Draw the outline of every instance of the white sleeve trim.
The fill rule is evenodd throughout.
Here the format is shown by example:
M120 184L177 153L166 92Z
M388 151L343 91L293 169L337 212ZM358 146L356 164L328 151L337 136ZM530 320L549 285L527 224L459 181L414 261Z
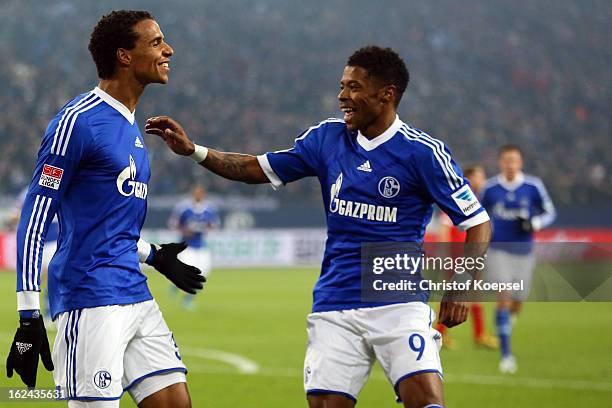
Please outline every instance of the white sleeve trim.
M17 311L26 310L40 310L40 292L36 291L21 291L17 293Z
M283 183L276 174L272 168L270 164L266 154L261 155L257 155L257 159L262 169L269 180L272 186L275 191L279 187L283 186Z
M483 211L470 218L461 223L456 227L461 231L465 231L473 227L489 221L490 219L486 211Z
M140 263L144 263L147 259L149 256L151 251L151 247L150 243L149 243L141 238L140 238L138 242L137 241L138 253L139 261Z

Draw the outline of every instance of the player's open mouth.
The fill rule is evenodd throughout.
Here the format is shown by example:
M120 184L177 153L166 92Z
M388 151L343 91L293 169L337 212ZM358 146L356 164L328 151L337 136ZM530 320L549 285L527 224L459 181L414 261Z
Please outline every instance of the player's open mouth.
M354 116L355 109L347 107L344 107L340 109L342 110L340 111L344 112L344 120L345 122L349 122Z
M159 65L167 70L170 70L169 66L169 62L167 61L165 62L163 62L159 64Z

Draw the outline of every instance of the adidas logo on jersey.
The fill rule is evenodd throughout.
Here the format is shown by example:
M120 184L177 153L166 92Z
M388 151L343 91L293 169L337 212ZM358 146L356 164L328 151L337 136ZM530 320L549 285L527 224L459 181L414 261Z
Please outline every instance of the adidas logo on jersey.
M357 168L358 170L366 172L372 172L372 168L370 164L369 160L368 160Z
M30 343L15 342L16 346L19 353L19 354L23 354L29 350L32 346L32 344Z
M137 136L135 140L135 147L142 148L144 148L144 146L141 141L139 137Z

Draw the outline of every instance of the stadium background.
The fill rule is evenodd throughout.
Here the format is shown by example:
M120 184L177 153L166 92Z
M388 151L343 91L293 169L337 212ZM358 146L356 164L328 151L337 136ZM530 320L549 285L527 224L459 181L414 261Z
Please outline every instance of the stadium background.
M461 164L482 163L490 174L496 170L496 147L509 141L523 146L527 171L542 177L558 209L559 219L546 239L612 241L612 155L610 49L612 6L609 1L545 0L384 1L299 1L295 0L223 1L26 1L6 0L0 9L0 48L2 52L0 106L0 222L9 218L16 195L29 181L41 136L48 121L68 99L96 85L95 69L87 50L88 36L100 15L114 8L144 8L153 12L175 52L169 85L148 88L136 113L140 124L151 115L168 114L180 120L201 145L253 154L289 147L300 132L324 118L339 115L336 98L340 73L350 52L369 42L393 47L406 59L412 78L399 110L401 118L445 141ZM196 180L204 183L222 215L224 229L213 238L218 266L240 268L216 270L194 313L184 312L168 293L165 283L152 274L152 285L192 369L190 384L197 406L303 407L300 378L305 338L304 322L324 233L319 187L315 181L300 181L276 193L268 186L245 186L211 176L194 164L171 155L159 141L146 136L152 166L146 236L153 240L171 238L164 225L172 207ZM468 326L456 329L462 350L442 353L448 380L448 406L591 406L612 402L610 351L612 344L611 304L531 304L517 326L516 350L521 364L519 375L507 379L496 374L497 355L470 347ZM12 273L0 274L2 337L7 348L15 323ZM378 370L360 401L360 406L393 406L391 392ZM14 263L14 238L6 225L0 236L0 266L9 273ZM237 357L256 361L260 369L251 372ZM3 379L1 386L17 386L19 381ZM41 374L43 384L50 385L50 374ZM252 268L273 264L282 268Z

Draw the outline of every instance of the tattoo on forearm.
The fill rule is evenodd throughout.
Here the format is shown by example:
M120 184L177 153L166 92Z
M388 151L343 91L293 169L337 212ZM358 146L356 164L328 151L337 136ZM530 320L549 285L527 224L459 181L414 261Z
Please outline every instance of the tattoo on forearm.
M251 155L220 152L210 149L207 158L200 164L216 174L228 179L252 184L269 182L260 166L256 157Z

